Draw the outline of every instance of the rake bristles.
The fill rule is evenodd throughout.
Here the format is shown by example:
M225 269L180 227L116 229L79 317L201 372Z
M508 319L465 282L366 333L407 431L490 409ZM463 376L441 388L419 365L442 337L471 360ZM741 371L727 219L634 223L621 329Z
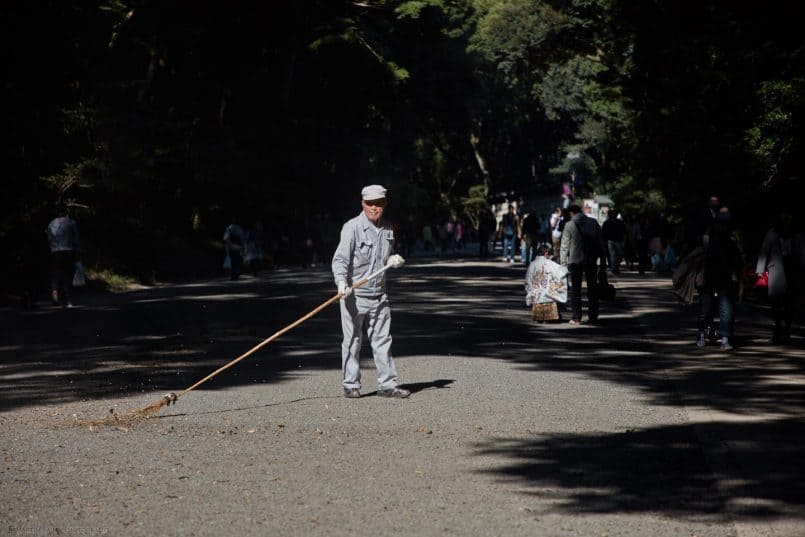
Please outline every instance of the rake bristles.
M163 407L175 402L178 397L174 394L167 394L161 399L143 408L130 410L122 414L116 414L110 408L110 415L103 419L87 420L77 420L72 424L75 426L87 426L91 427L100 426L118 426L125 427L135 425L156 415Z

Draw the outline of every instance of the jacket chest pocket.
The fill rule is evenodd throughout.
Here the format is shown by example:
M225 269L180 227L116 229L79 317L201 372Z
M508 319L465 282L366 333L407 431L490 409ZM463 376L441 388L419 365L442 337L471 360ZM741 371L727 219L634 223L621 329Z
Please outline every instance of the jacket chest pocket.
M371 240L360 240L355 248L354 259L354 266L357 271L367 268L371 263L375 248L376 245Z

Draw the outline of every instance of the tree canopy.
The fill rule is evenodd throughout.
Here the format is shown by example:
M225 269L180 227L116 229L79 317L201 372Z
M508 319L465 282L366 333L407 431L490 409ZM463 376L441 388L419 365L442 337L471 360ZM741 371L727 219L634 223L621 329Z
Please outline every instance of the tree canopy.
M294 233L321 212L341 218L356 211L361 185L381 182L391 189L391 214L401 222L477 212L488 194L555 190L574 166L586 173L586 191L612 194L623 207L640 210L652 204L684 209L713 191L747 209L759 199L802 187L805 49L798 33L795 3L649 0L279 0L271 2L158 2L151 0L92 0L79 2L6 2L0 8L6 72L2 93L8 128L2 191L8 207L0 220L0 234L7 257L44 242L42 232L56 202L67 201L79 212L88 253L98 262L128 270L143 278L169 271L161 260L170 253L215 242L228 218L262 219L273 233Z

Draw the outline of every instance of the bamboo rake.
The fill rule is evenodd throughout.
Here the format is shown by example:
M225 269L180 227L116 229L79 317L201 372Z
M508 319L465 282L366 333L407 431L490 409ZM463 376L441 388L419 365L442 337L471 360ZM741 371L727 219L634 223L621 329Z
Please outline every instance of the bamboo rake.
M177 403L178 399L229 368L252 355L265 346L317 314L328 306L342 298L341 294L337 293L308 313L275 333L250 349L180 392L167 394L157 401L145 407L131 410L119 415L111 413L106 418L95 420L76 420L75 426L132 425L156 415L162 407ZM359 288L391 267L391 263L383 267L351 286L352 291Z

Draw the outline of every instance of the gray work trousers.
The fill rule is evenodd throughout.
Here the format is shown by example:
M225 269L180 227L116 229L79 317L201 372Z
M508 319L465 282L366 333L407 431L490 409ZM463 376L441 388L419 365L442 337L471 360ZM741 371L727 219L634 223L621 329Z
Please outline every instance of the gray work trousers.
M392 340L390 333L391 318L388 300L385 294L374 297L363 297L352 294L340 301L343 338L342 345L342 371L344 388L361 388L361 376L359 360L364 328L365 324L370 342L377 371L378 388L383 390L397 387L397 373L390 351Z

